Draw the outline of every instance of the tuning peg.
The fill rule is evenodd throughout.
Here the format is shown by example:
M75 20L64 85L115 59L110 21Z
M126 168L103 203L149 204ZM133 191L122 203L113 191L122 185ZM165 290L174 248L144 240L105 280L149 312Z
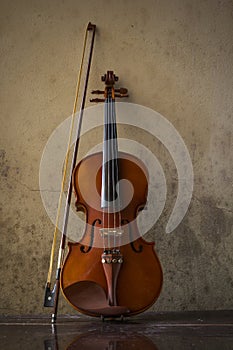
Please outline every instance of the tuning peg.
M115 92L119 92L121 94L127 94L128 90L125 88L118 88L120 89L115 89Z
M118 88L120 89L115 89L115 93L116 92L120 94L115 94L116 97L128 97L128 90L125 88Z
M96 102L96 103L100 102L104 102L106 100L104 99L96 98L94 99L90 99L90 102Z
M90 93L95 94L104 94L105 92L101 90L92 90L92 92Z
M130 96L127 94L115 94L116 99L117 98L121 98L128 97Z

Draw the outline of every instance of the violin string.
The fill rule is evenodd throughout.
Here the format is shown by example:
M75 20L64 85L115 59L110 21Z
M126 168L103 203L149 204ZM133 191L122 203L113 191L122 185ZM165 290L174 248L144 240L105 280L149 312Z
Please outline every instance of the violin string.
M112 226L112 212L113 194L113 187L112 160L112 123L111 125L112 121L112 89L111 91L111 96L109 93L109 118L108 122L109 130L108 140L109 150L108 158L109 162L109 179L110 177L109 186L111 186L109 189L109 201L108 203L110 211L110 225ZM112 242L111 238L112 234L113 233L111 232L110 239L110 244L112 247ZM112 231L112 227L111 226L110 232L111 230Z
M117 221L117 212L118 214L118 219L117 226L119 229L119 212L120 200L119 183L118 165L118 152L117 135L117 129L116 118L115 103L115 99L114 101L114 119L115 137L115 162L116 180L117 200L115 213L116 219ZM115 243L115 249L117 249L116 242Z
M108 150L107 162L108 168L107 174L108 173L108 208L108 230L110 226L110 191L110 160L109 162L110 154L110 125L109 121L110 109L110 99L108 94L108 112L107 116L108 118L107 122L108 134L107 140ZM108 247L110 250L110 236L108 232Z
M112 126L112 88L111 90L111 94L109 97L109 112L110 110L109 117L109 138L108 138L110 154L109 152L109 165L110 175L109 173L110 179L110 186L111 184L110 193L110 204L109 202L111 221L111 226L112 226L112 216L114 216L113 210L114 196L114 185L113 170L112 166L113 162L112 143L113 143ZM111 249L112 247L112 241L111 236L112 238L112 231L114 236L114 224L111 228L111 233L110 237L111 241Z
M115 207L114 208L114 219L115 223L114 226L116 229L116 237L114 237L114 245L115 249L120 247L121 236L120 232L117 236L117 229L121 231L121 222L120 201L120 192L119 183L118 154L118 149L117 134L116 113L115 104L115 100L114 98L112 107L113 111L113 117L114 137L114 175L115 183L114 181L115 188L114 190L117 196L115 203L116 203ZM118 236L118 245L116 245L116 239ZM118 223L117 220L117 212L118 214Z
M70 150L72 137L73 133L75 116L77 108L78 99L81 81L82 72L83 68L84 60L86 49L88 30L86 30L84 40L83 46L82 57L76 85L75 98L73 108L69 133L69 137L67 145L67 149L65 158L64 167L61 185L58 203L58 207L57 212L55 224L53 236L53 240L51 250L50 257L50 261L47 279L47 283L51 283L52 274L53 266L55 251L55 247L57 239L58 230L58 226L61 212L62 200L64 191L65 183L67 175L68 163L70 155Z
M115 124L114 105L114 99L111 99L111 123L112 129L111 142L112 150L111 148L112 170L112 176L113 182L112 180L113 188L112 190L113 194L113 239L114 237L113 246L115 250L116 244L116 200L118 199L115 199L116 189L115 163L116 161L115 143L116 139L115 128Z
M118 149L117 132L117 126L116 117L116 113L115 100L114 103L114 108L115 126L115 130L116 138L115 145L116 163L116 170L117 186L118 192L117 190L118 198L117 206L118 220L118 228L120 232L118 236L118 247L115 247L119 249L120 245L121 237L121 217L120 204L121 206L120 199L120 195L119 178L119 168L118 170L119 162L118 157L119 157L118 153Z
M106 189L105 185L106 179L106 163L103 162L106 162L106 158L105 156L104 158L104 153L106 157L107 148L106 147L107 129L106 131L107 123L108 105L107 100L107 96L106 98L104 108L104 134L103 153L104 151L103 157L102 168L102 172L104 172L104 177L105 175L104 182L104 192L103 196L104 200L103 215L102 213L103 219L102 229L103 229L102 233L104 249L105 250L107 245L108 248L108 244L106 244L107 237L106 236L105 232L106 219L105 221L106 213L105 203L106 197ZM102 178L103 180L103 177Z

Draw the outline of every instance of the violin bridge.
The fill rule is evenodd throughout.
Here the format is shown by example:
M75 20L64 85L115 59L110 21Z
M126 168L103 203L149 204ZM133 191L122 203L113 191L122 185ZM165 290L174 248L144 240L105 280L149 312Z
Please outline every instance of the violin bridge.
M100 232L102 237L111 236L120 236L125 232L121 229L115 228L103 228L99 230L101 231Z

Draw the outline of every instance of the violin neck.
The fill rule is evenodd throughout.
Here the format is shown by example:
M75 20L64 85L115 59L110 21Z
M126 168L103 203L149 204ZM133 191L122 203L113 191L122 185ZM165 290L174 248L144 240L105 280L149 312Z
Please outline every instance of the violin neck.
M117 134L116 117L115 104L115 100L112 96L112 91L110 88L107 92L107 96L105 100L104 125L103 150L102 175L101 202L101 208L109 209L112 211L118 211L119 205L120 205L119 201L118 174L118 151Z

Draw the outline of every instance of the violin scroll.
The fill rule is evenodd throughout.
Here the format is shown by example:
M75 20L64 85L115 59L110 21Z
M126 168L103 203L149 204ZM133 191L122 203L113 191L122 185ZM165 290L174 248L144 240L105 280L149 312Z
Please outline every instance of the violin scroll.
M107 73L102 76L101 79L102 82L105 82L106 86L111 86L109 87L113 86L116 81L118 81L119 78L112 72L114 71L107 71Z

